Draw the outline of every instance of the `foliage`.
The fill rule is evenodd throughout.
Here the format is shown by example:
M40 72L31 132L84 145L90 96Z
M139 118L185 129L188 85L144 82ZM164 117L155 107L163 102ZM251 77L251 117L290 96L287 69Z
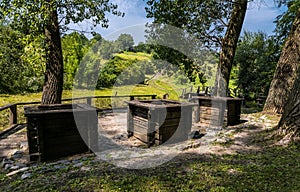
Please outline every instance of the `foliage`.
M143 83L145 79L145 74L147 73L147 69L146 71L144 67L150 64L146 61L149 60L149 55L138 53L137 53L133 55L130 53L123 53L121 54L117 54L110 60L105 64L103 68L100 69L97 85L97 88L106 87L111 87L115 85L128 85L140 83Z
M160 1L156 0L148 0L146 9L147 17L154 18L154 23L159 24L167 24L181 29L189 33L194 35L203 42L203 44L208 46L210 49L212 45L220 46L220 39L222 38L224 30L226 27L226 23L229 17L232 6L232 1L205 0L198 0L194 1L182 0L173 0L175 1L163 0Z
M289 8L284 12L276 17L275 24L276 22L276 28L275 30L276 38L279 44L283 45L285 40L288 36L293 23L295 19L298 12L298 10L300 6L300 0L290 0L286 1L283 1L285 2L280 1L280 5L283 3Z
M133 51L136 52L142 52L150 54L153 50L152 51L152 46L144 43L143 42L139 42L138 45L134 46Z
M128 50L132 50L133 49L134 43L133 37L129 34L120 34L120 35L114 43L117 45L115 45L118 50L116 51L119 52Z
M146 9L147 13L147 17L154 18L153 24L150 24L147 32L148 34L148 41L154 45L154 59L164 60L182 69L191 82L196 82L196 79L199 79L200 83L205 84L207 81L203 67L204 63L207 58L207 49L215 51L221 47L221 40L227 26L227 22L231 13L232 5L232 1L199 1L176 0L174 1L165 0L161 1L152 0L148 0Z
M97 34L89 41L84 35L75 32L70 34L66 35L62 38L62 44L63 50L65 71L64 86L65 89L72 89L74 81L78 87L85 87L90 89L94 89L100 72L101 87L108 87L112 86L117 76L123 71L117 70L117 74L112 74L116 71L109 69L114 60L113 55L121 51L128 49L133 46L133 39L131 35L127 34L121 34L116 41L109 41L102 38L101 35ZM131 60L128 57L123 60ZM124 66L120 68L125 69ZM137 52L136 55L140 55ZM106 66L108 62L108 66ZM125 61L130 62L132 61Z
M39 60L41 57L39 49L35 49L37 44L39 44L39 38L37 37L34 41L29 44L26 41L26 36L15 30L8 26L2 25L0 28L0 40L5 46L0 46L0 74L1 72L0 81L0 93L14 93L29 92L41 90L41 80L43 77L41 71L42 67Z
M21 31L25 34L34 36L43 34L45 41L43 45L45 52L45 61L46 65L45 72L45 77L42 100L42 104L47 104L60 103L63 89L63 60L60 35L61 31L69 29L68 24L81 22L86 19L90 20L92 23L92 28L99 24L103 27L108 27L108 20L105 16L105 13L111 13L118 16L125 15L117 10L117 5L112 3L108 0L99 2L94 0L86 1L79 0L75 1L71 1L67 0L65 1L49 0L45 1L19 0L5 0L0 2L0 11L1 21L3 18L8 20L10 25L14 27L17 30Z
M90 43L88 39L83 35L78 33L79 32L73 32L73 33L66 35L62 37L62 45L64 64L64 74L65 72L64 81L64 89L71 89L73 85L74 78L77 71L77 69L80 63L90 47Z
M232 80L234 80L235 89L240 91L240 94L244 95L246 99L251 99L256 98L260 94L266 96L268 93L269 87L272 80L276 64L279 58L280 52L278 45L274 42L274 37L267 37L267 35L261 32L256 33L246 32L242 36L238 45L234 62L235 62L235 70L232 71Z
M85 19L89 19L92 24L92 28L99 24L103 27L108 27L108 20L105 16L105 13L111 13L120 16L124 16L124 13L117 11L117 5L109 2L109 1L100 1L91 0L87 1L77 0L76 1L70 0L61 1L53 0L44 1L26 0L3 0L0 4L0 16L7 18L11 20L12 24L16 29L21 30L27 34L33 33L33 35L39 34L43 33L44 25L47 20L48 15L45 13L48 13L48 4L52 6L56 7L59 17L60 24L61 30L66 31L70 29L69 24L72 23L79 23L85 20Z

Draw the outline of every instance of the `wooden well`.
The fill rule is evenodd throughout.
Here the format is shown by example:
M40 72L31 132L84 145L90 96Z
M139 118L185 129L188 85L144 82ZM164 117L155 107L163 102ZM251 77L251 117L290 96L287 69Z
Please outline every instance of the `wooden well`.
M27 134L29 149L30 161L35 161L42 162L80 153L87 152L91 149L94 151L98 149L98 122L97 109L86 104L56 104L54 105L45 105L24 107L27 120Z
M127 126L128 136L134 136L144 142L149 146L153 144L174 143L186 140L188 139L188 135L191 131L192 119L192 109L195 104L187 103L182 103L177 101L167 100L163 100L156 99L152 100L145 100L141 101L137 100L132 101L128 101L128 117Z
M226 126L239 124L240 122L241 109L242 99L238 98L224 97L222 97L197 96L192 98L194 102L198 103L198 106L196 112L196 122L200 122L200 125L204 127L213 126Z

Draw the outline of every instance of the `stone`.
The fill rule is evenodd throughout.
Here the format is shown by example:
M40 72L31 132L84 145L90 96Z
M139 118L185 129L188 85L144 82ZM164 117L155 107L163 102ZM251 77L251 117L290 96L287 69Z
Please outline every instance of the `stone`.
M57 169L63 169L67 168L67 166L61 165L55 165L54 168Z
M20 149L28 149L28 142L20 142Z
M26 164L20 163L16 163L16 166L19 166L21 168L26 167Z
M15 151L12 155L11 157L14 159L19 159L23 157L23 152L21 151Z
M75 159L77 160L72 160L73 165L74 164L77 164L81 162L79 159Z
M1 164L2 168L4 168L6 164L12 164L15 162L9 159L5 158L3 159Z
M11 170L16 170L21 168L17 165L13 165L15 166L11 166L10 169Z
M103 161L99 158L97 158L93 160L92 159L91 163L97 163Z
M4 169L7 170L11 168L12 166L13 168L13 164L5 164Z
M218 143L226 143L227 142L226 138L222 137L224 138L217 138L216 141Z
M69 160L61 160L56 162L59 164L63 164L68 165L66 164L71 164L71 161Z
M81 171L90 171L91 169L92 168L83 166L82 168L81 166Z
M24 173L23 175L22 173L21 179L23 180L28 178L31 177L32 173Z
M194 139L198 139L204 136L205 134L200 133L199 131L195 130L196 131L192 131L190 134L190 138Z
M81 162L78 163L73 165L75 167L82 167L83 165L83 163Z

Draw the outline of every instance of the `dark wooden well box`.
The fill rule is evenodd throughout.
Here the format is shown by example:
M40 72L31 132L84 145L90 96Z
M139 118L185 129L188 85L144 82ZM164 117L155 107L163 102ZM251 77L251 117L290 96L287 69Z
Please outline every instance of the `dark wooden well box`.
M224 97L197 96L192 98L194 102L198 103L198 107L196 111L196 122L200 122L200 125L205 127L210 126L224 126L235 125L240 123L241 107L242 99L238 98Z
M157 144L168 143L174 143L186 140L188 139L188 135L191 131L192 119L192 108L195 104L187 103L182 103L177 101L167 100L163 100L156 99L152 100L145 100L141 101L137 100L132 101L128 101L128 117L127 126L128 136L134 136L146 143L150 146L155 143Z
M27 134L29 149L30 161L35 161L42 162L80 153L87 152L91 149L94 151L97 150L98 142L98 124L97 109L86 104L57 104L53 105L45 105L24 107L25 111L25 115L27 118Z

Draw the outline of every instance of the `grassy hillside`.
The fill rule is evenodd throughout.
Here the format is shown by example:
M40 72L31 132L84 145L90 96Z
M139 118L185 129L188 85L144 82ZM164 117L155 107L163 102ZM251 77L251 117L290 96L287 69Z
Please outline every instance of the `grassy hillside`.
M115 55L123 59L128 60L139 60L137 61L150 60L152 58L151 54L149 54L141 52L133 53L135 52L125 52L121 53Z

